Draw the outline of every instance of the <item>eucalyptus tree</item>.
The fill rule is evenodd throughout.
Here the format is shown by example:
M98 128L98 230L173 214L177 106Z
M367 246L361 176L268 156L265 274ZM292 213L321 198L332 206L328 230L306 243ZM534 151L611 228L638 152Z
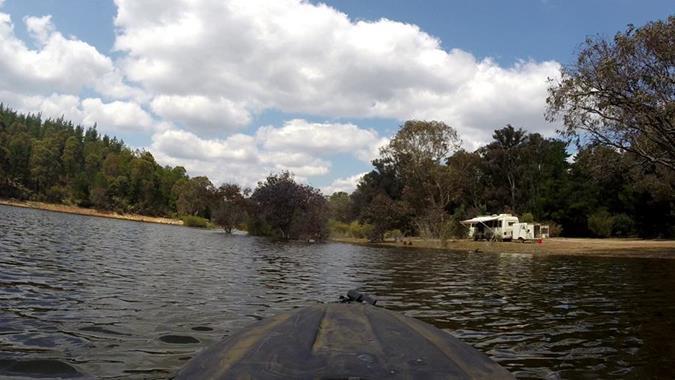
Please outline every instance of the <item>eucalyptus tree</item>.
M443 122L435 121L423 121L413 120L406 121L387 146L382 149L381 154L385 159L389 159L399 171L404 183L404 187L402 197L415 212L415 220L419 231L424 234L428 234L439 238L447 218L446 208L459 194L457 187L453 178L456 174L445 164L445 160L460 147L460 140L456 130Z
M625 31L616 34L611 41L596 36L586 39L574 64L561 69L561 81L551 83L547 100L547 119L551 121L562 120L561 133L581 145L601 144L623 151L632 152L643 159L675 170L675 16L670 16L665 20L651 22L639 28L629 25Z

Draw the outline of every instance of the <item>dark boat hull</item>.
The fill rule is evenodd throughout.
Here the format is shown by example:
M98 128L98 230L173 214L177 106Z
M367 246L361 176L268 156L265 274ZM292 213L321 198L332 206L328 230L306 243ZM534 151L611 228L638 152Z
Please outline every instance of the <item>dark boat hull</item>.
M445 332L421 321L373 306L361 304L323 304L299 309L261 321L209 348L190 360L177 375L177 379L200 379L253 378L257 379L348 378L498 379L513 379L507 371L483 354Z

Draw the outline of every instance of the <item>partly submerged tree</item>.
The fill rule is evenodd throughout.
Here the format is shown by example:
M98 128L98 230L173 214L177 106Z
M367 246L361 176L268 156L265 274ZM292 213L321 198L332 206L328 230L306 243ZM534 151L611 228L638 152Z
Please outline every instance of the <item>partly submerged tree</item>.
M582 48L575 64L561 69L561 80L549 88L547 119L551 122L562 117L563 128L560 133L582 144L601 144L633 153L646 160L675 169L675 16L669 16L667 20L651 22L640 28L629 25L626 31L619 33L610 41L600 38L588 38Z
M212 213L212 219L215 224L221 226L227 233L231 233L233 229L240 225L246 220L247 212L247 201L244 195L248 189L242 192L241 187L236 184L225 183L216 190L215 198L216 198Z
M249 223L249 233L255 234L276 236L282 239L323 239L327 237L328 231L327 225L329 212L327 202L319 190L307 185L297 184L289 172L285 172L268 176L265 181L259 182L257 187L251 196L252 208L251 219Z

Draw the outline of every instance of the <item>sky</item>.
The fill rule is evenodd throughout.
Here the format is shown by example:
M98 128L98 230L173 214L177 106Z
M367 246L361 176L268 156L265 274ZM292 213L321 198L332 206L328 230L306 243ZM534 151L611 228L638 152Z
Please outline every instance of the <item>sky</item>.
M299 181L321 188L325 193L353 190L360 177L371 168L370 162L406 119L441 120L458 130L465 149L472 150L491 140L492 131L507 124L554 137L557 125L544 121L547 80L558 80L561 66L570 65L586 36L610 37L630 24L638 25L673 14L673 1L583 0L446 1L442 0L344 0L328 2L287 0L0 0L0 102L22 112L39 112L46 117L63 117L86 126L96 125L100 132L123 139L131 147L150 151L160 164L184 166L191 176L206 175L217 185L226 181L251 186L272 172L291 171Z

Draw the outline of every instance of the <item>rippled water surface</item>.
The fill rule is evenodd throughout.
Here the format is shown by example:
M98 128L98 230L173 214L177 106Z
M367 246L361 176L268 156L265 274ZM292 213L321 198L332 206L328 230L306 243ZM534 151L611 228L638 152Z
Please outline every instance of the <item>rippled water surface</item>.
M199 350L258 319L315 302L333 301L346 290L357 287L378 297L382 306L423 320L444 329L492 357L520 378L672 378L675 373L675 260L552 257L506 254L481 254L360 247L342 244L276 244L262 239L180 227L128 222L0 206L0 376L76 376L111 378L166 378Z

